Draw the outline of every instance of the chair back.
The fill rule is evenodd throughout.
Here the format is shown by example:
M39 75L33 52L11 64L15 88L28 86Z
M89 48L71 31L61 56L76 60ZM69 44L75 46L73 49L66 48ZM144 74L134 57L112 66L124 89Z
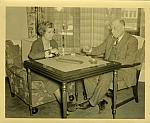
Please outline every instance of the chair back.
M6 40L6 50L5 48L6 56L6 68L9 68L9 66L16 66L20 68L22 67L21 56L21 49L19 44L14 43L14 41L10 40Z
M22 44L21 42L22 47L21 45L22 51L22 62L25 62L23 61L28 60L28 55L30 51L32 44L36 39L35 38L33 39L26 39L22 40Z
M134 35L133 34L134 38L135 36L138 41L138 50L136 56L135 62L140 62L141 64L141 65L136 67L138 71L140 71L139 75L140 73L139 77L139 81L145 82L145 39L139 36Z
M138 41L138 50L136 54L135 62L140 62L141 64L145 62L145 39L139 36L134 35L133 34L134 38L135 36Z
M143 44L145 40L143 37L135 35L133 35L138 41L138 49L142 48Z

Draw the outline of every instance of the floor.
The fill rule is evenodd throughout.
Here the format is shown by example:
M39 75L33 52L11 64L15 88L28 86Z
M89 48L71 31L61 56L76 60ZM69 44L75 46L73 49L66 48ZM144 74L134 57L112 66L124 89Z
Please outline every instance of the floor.
M59 118L60 120L61 116L61 112L59 103L56 101L39 106L38 107L39 112L30 117L29 108L24 102L20 100L17 96L13 97L10 96L10 92L9 89L8 84L6 81L5 97L6 95L5 106L5 117L8 118ZM139 82L139 103L136 103L134 100L122 106L117 109L117 113L116 118L119 119L144 119L145 117L145 83L141 82ZM79 109L74 112L68 112L68 118L73 119L77 118L88 119L112 119L111 108L111 102L110 98L107 98L108 104L107 104L105 109L103 112L99 113L98 106L94 107L84 110ZM118 93L118 95L117 99L120 100L123 98L130 96L132 96L131 93L132 93L130 89L128 90L124 90ZM81 102L83 101L83 97L81 93L79 91L79 101Z

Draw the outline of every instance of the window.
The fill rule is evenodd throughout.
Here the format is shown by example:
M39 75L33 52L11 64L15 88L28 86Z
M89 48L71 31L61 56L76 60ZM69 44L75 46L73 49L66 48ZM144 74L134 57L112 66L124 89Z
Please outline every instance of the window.
M140 19L139 21L140 17L140 9L136 8L122 8L121 11L121 18L125 20L126 26L125 24L125 29L129 32L133 34L139 35L140 29L139 31L140 26L139 28L140 24Z

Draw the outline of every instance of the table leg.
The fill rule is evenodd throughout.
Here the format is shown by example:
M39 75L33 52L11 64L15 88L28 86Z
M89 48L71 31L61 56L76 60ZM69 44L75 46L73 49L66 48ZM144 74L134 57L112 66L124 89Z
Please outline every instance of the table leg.
M117 80L118 76L117 78L118 74L117 70L114 70L113 73L113 93L112 106L112 111L113 119L117 118L116 117L116 103L117 93L116 95L117 91Z
M62 103L63 107L61 108L63 108L63 112L62 112L63 114L63 118L67 118L67 84L68 83L64 82L62 84Z
M78 102L78 81L76 81L75 84L75 92L76 102Z
M30 69L27 68L26 70L27 72L27 80L29 92L29 106L30 114L32 117L32 86L31 73Z
M82 81L83 92L84 100L87 100L87 95L85 86L84 81L84 79L80 80Z

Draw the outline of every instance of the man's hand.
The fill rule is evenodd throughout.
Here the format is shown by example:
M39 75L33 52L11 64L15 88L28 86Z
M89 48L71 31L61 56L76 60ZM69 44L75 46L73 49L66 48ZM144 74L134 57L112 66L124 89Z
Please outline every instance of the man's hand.
M90 54L92 50L93 49L88 46L84 46L86 47L83 47L82 52L87 53L85 54Z

